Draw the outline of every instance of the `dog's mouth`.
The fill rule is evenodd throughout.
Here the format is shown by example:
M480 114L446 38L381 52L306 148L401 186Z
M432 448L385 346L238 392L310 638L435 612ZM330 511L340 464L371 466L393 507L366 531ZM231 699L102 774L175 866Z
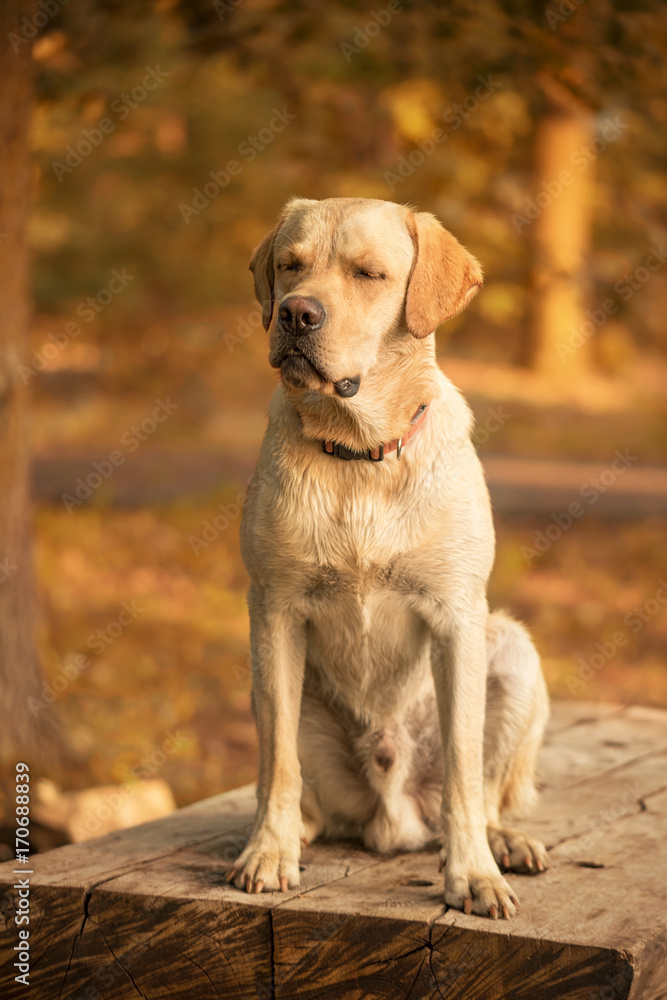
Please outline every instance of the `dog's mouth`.
M329 380L299 351L295 349L290 349L279 363L280 372L283 383L292 388L301 389L319 388Z
M360 376L342 379L334 382L322 372L299 350L291 347L274 367L279 367L282 381L289 387L297 389L321 389L326 385L332 385L336 394L344 398L352 397L358 392L361 380Z

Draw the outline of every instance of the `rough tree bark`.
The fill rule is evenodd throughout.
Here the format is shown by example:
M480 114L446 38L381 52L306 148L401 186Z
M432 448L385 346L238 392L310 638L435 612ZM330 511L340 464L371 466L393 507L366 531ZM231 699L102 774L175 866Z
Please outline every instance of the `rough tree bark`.
M21 757L35 755L44 744L43 723L38 727L27 698L39 694L40 670L35 644L35 603L30 541L30 516L27 405L27 387L17 370L27 352L28 301L27 284L27 253L25 235L31 175L28 153L28 130L31 100L31 44L12 45L10 33L22 39L22 18L31 18L33 6L20 0L0 0L0 47L3 70L0 92L0 148L3 162L0 172L0 709L0 761L5 767Z

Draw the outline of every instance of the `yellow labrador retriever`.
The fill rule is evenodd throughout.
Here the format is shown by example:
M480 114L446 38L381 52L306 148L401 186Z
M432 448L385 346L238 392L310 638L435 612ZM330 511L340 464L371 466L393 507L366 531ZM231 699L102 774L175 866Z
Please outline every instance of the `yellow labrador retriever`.
M467 405L436 364L434 329L463 309L482 283L480 265L433 216L377 199L292 200L252 257L251 268L270 341L270 361L282 378L270 402L268 427L246 502L241 530L243 557L252 581L249 593L253 677L252 700L259 733L260 759L257 817L247 845L227 877L251 893L298 886L300 845L319 836L360 836L368 847L379 852L414 850L442 837L441 868L446 862L444 896L447 905L494 918L514 914L518 902L499 869L537 874L549 865L543 844L500 824L500 811L527 807L535 795L534 766L549 711L538 655L523 627L502 613L489 614L485 591L494 556L492 517L483 473L471 439L471 415Z

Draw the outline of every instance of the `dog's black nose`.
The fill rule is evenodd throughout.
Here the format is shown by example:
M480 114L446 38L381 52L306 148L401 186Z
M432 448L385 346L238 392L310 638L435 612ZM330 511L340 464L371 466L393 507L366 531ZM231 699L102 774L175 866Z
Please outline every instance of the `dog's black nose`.
M319 329L324 322L326 313L323 306L318 300L312 297L293 295L284 300L279 309L279 320L283 329L299 334L308 334Z

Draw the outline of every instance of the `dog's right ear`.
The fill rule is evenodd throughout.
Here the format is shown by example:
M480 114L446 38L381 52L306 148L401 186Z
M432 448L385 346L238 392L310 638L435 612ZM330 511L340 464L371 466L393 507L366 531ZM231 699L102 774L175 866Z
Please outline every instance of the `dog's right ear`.
M271 321L273 309L274 281L275 280L273 259L275 239L284 219L284 210L274 229L269 232L252 254L249 267L253 274L255 295L262 307L262 321L265 329L268 330Z
M421 339L433 332L439 324L454 316L466 306L483 282L481 265L432 214L425 212L414 213L410 210L406 217L406 225L414 244L415 252L413 270L408 282L405 307L406 325L414 337Z

